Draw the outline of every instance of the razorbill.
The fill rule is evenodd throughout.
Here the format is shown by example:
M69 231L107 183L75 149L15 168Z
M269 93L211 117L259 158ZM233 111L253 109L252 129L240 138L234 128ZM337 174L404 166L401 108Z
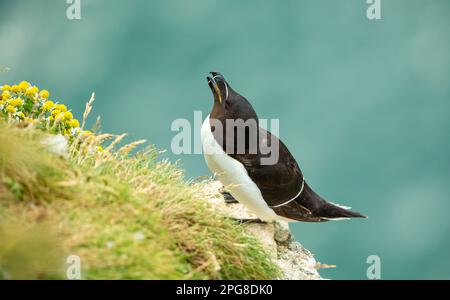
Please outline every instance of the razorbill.
M296 161L282 141L272 134L259 126L259 120L255 111L247 99L234 91L222 75L217 72L210 72L211 76L207 76L207 82L213 94L214 104L210 113L203 123L201 130L201 138L205 159L209 168L228 189L232 196L264 221L282 220L287 221L321 222L331 220L340 220L354 217L361 218L367 218L362 214L351 211L349 207L342 206L326 201L313 191L306 181ZM279 152L275 163L262 163L273 153L262 150L273 145L279 145L273 149ZM251 130L250 124L256 124L256 130ZM227 127L227 121L234 125ZM254 139L256 146L251 143Z

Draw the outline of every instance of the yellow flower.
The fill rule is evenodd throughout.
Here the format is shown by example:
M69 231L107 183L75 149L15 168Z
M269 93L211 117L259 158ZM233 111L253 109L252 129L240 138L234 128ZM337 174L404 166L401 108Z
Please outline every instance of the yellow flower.
M24 92L30 87L30 84L28 83L29 82L23 81L19 84L19 88Z
M18 98L10 100L9 104L14 107L20 106L23 105L23 100L21 98Z
M50 100L48 101L47 101L43 104L42 109L45 111L51 111L49 110L53 109L54 105L54 102Z
M9 105L6 107L6 111L10 113L15 113L17 111L16 108L11 105Z
M4 101L0 100L0 106L4 105L6 103Z
M2 87L2 91L10 91L11 90L11 86L9 85L3 85Z
M73 119L69 121L68 124L70 127L75 128L79 127L80 125L78 120L77 119Z
M51 114L52 117L55 117L61 113L61 111L57 109L56 109L52 111Z
M19 92L20 91L20 87L18 85L14 85L11 87L11 91L15 93Z
M48 99L49 95L50 95L48 91L46 90L42 90L39 94L41 98L46 99Z
M30 87L26 90L25 94L28 96L35 96L39 91L39 89L35 86L31 87Z
M54 116L56 121L61 122L63 122L65 120L64 113L60 113L59 115L55 116Z
M67 120L71 120L73 118L73 114L69 111L65 111L67 112L64 112L64 118Z
M98 146L98 152L103 152L104 150L102 146Z
M2 100L6 100L10 98L10 92L8 91L3 91L1 97L2 95Z
M66 112L67 111L67 107L63 104L57 104L56 107L56 109L62 112Z
M25 116L23 112L20 112L16 115L23 119Z

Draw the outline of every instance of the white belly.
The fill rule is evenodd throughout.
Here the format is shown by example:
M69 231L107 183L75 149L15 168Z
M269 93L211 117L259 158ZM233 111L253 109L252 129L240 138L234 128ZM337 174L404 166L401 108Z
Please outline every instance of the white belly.
M216 174L221 183L226 187L234 198L244 205L254 213L261 219L265 221L282 220L287 220L277 215L267 204L263 198L259 189L249 176L244 166L238 161L227 155L216 141L211 131L208 115L203 124L201 130L201 137L205 159L208 166L211 171Z

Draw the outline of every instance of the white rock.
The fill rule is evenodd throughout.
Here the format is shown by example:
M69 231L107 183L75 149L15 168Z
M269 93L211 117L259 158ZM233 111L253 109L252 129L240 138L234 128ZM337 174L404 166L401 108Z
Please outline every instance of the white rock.
M274 226L275 230L274 237L277 242L284 242L290 239L291 237L291 235L288 223L283 221L276 221L275 223L274 221Z
M316 268L316 261L312 254L299 243L293 239L287 222L278 222L264 224L254 223L244 224L246 231L258 239L273 261L279 267L281 274L280 279L288 279L292 280L307 279L322 279ZM219 191L223 186L217 181L212 181L205 185L205 191L209 196L209 202L216 208L220 210L230 217L238 219L250 219L257 217L249 211L242 205L238 203L226 204Z

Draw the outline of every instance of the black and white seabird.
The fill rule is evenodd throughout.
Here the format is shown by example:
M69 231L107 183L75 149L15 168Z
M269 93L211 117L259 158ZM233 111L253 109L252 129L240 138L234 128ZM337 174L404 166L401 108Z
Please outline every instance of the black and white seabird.
M287 148L277 137L259 126L259 121L256 113L249 101L233 90L222 75L217 72L210 72L211 76L207 76L207 82L212 91L214 98L214 104L211 112L205 120L201 129L201 138L206 162L209 168L228 189L232 196L264 221L282 220L287 221L321 222L331 220L338 220L350 218L367 218L362 214L351 211L349 207L342 206L326 201L313 191L306 181L296 161ZM250 151L251 130L245 130L244 141L245 151L237 151L238 139L237 129L227 131L226 120L240 120L244 121L253 120L258 125L256 130L258 145L275 143L279 143L279 158L275 164L264 164L260 161L266 154L257 147L256 151ZM222 124L222 130L216 130L216 124ZM225 146L232 141L232 147ZM234 151L228 151L230 147Z

